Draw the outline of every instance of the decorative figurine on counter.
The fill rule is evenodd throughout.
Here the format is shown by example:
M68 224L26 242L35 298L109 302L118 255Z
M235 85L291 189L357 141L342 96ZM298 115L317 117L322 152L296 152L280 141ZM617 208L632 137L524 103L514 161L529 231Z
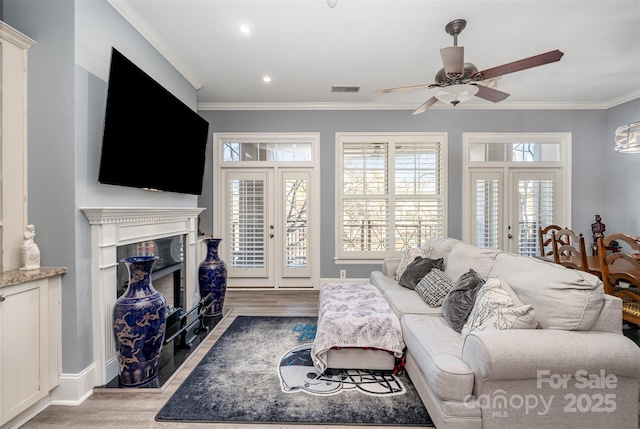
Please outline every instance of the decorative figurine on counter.
M26 228L25 232L23 233L24 239L21 247L22 253L22 257L23 267L19 270L32 270L40 268L40 252L38 246L34 241L35 233L35 226L30 224Z
M597 245L598 239L599 238L604 237L604 234L606 227L601 221L601 216L599 215L595 215L595 218L596 222L591 225L591 227L593 235L593 243Z

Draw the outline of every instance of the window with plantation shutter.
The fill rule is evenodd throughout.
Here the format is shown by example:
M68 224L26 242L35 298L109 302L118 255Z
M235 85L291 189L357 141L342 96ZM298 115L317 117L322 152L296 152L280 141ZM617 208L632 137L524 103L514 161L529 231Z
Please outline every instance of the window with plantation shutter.
M339 196L337 251L337 259L379 259L397 254L408 247L421 246L429 236L445 234L446 178L446 136L442 134L366 134L344 133L337 136L338 169L337 192Z

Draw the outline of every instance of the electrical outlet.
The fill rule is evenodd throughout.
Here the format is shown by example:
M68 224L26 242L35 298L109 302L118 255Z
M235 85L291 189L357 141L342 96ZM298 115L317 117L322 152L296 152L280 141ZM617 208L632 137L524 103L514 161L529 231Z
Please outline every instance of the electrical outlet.
M342 269L341 271L340 269L340 278L342 279L346 278L346 270Z

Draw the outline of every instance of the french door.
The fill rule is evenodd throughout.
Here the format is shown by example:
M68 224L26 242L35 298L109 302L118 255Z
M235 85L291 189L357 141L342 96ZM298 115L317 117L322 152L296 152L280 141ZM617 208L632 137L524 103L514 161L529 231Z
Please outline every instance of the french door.
M464 133L463 138L463 229L463 240L481 247L501 249L513 253L530 256L539 254L538 229L552 223L570 227L571 213L570 159L571 137L569 133Z
M472 224L471 231L472 243L480 247L495 248L523 255L538 255L538 227L558 222L563 209L563 198L561 194L559 171L550 169L546 170L509 168L489 169L475 168L470 171L471 182L470 203Z
M222 173L224 186L221 215L223 240L221 244L228 271L228 287L313 287L312 270L312 224L315 220L311 213L311 169L293 169L277 167L224 169Z

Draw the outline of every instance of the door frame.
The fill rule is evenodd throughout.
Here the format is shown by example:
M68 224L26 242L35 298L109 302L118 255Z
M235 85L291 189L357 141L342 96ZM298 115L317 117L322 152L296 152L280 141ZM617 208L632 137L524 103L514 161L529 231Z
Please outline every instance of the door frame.
M321 245L320 184L320 133L314 132L304 133L242 132L232 132L228 133L213 133L212 146L213 159L212 166L212 227L214 236L222 236L223 221L224 217L222 199L226 194L223 170L230 169L241 171L245 169L254 171L265 168L273 168L273 178L276 194L280 192L282 185L282 173L286 171L309 171L308 193L309 197L309 258L308 262L310 271L309 281L303 282L296 277L280 275L281 267L276 267L278 275L273 286L251 286L250 281L243 285L235 286L244 290L259 289L285 289L290 290L320 288L320 249ZM296 142L305 142L311 144L311 161L281 162L258 161L228 162L223 162L223 151L225 142L273 142L277 143ZM274 253L277 266L281 261L283 253L275 249ZM281 225L281 221L276 219L277 225ZM220 253L223 260L227 255ZM268 256L274 260L273 255Z
M503 169L504 192L511 193L511 170L523 170L539 171L560 170L558 189L564 197L563 204L563 210L556 213L558 224L571 228L571 215L572 211L571 196L572 185L571 181L572 165L571 159L572 147L572 134L568 132L499 132L495 133L473 132L463 133L462 152L462 241L469 243L474 242L472 222L476 221L471 218L472 196L471 183L471 168L491 168L493 172L499 169ZM504 161L498 162L486 161L478 162L469 160L471 145L475 143L517 143L515 142L554 143L559 145L559 160L555 162L522 162ZM505 222L505 228L511 220L513 210L509 207L501 207ZM508 194L509 200L512 195Z

